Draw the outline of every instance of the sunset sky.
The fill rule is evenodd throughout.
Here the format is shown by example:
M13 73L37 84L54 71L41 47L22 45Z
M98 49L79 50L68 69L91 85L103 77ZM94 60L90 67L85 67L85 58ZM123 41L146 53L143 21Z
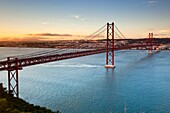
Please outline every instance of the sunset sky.
M115 23L127 38L142 38L146 37L149 32L153 32L156 37L170 37L170 0L0 0L0 40L6 40L18 38L25 38L33 40L37 40L43 38L60 39L69 39L77 37L77 38L81 38L81 36L89 35L108 22L115 22ZM54 37L49 35L54 34Z

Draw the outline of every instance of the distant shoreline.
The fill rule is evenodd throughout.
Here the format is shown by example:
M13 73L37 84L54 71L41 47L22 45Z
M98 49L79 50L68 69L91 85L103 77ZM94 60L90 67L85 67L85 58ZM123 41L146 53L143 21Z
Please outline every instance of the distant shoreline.
M24 48L28 47L29 48L52 48L69 49L82 49L80 48L87 49L92 49L101 48L105 48L106 44L106 39L102 39L100 40L87 40L89 41L85 40L66 40L50 41L34 41L36 42L32 41L0 41L0 47L15 47ZM115 39L115 41L124 41L129 44L142 43L143 43L144 40L148 40L146 39ZM170 48L170 38L155 38L154 41L156 43L158 43L162 45L168 45ZM144 50L146 49L141 49Z

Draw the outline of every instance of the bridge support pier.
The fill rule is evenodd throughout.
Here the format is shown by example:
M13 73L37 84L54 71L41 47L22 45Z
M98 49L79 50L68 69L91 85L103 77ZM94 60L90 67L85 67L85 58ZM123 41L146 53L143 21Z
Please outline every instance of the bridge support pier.
M18 74L18 70L22 68L19 68L18 63L18 58L12 58L12 60L9 56L7 59L8 63L8 71L7 69L8 73L8 92L9 94L14 96L18 98L19 96L19 85ZM12 66L10 62L13 61L11 62L15 61L15 65L14 68L11 68Z
M107 23L107 34L106 47L107 51L106 52L106 63L105 68L115 68L114 61L114 23L111 24Z
M152 42L153 38L153 33L149 33L148 44L148 54L152 54L153 52L153 46Z

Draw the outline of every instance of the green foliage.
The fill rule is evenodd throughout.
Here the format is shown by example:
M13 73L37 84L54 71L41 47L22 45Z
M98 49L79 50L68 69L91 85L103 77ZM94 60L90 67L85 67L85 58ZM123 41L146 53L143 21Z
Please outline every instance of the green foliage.
M59 111L55 112L52 111L43 107L37 106L32 105L34 104L30 104L25 101L21 99L9 96L1 87L0 90L0 113L59 113Z

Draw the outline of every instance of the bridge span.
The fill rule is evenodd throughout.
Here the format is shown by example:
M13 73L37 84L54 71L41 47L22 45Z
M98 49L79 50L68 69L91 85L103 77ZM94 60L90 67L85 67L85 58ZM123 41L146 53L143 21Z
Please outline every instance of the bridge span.
M7 59L2 61L0 61L0 71L8 71L8 93L17 97L19 97L19 86L18 75L18 71L24 68L25 67L39 64L56 61L62 60L79 57L96 54L102 53L106 53L106 68L113 68L115 67L114 60L114 51L121 50L129 49L133 48L142 47L146 47L148 50L149 54L151 54L153 49L153 46L159 46L159 44L155 44L153 41L153 33L149 33L149 38L145 41L142 43L128 45L127 43L121 44L120 45L122 46L115 46L115 43L119 43L120 42L115 42L115 34L118 34L115 32L115 28L124 36L116 26L112 22L111 24L107 23L107 29L106 27L107 33L106 46L105 48L89 49L89 50L87 49L83 51L75 51L67 53L57 54L59 53L53 54L45 54L42 56L23 57L22 58L14 57L7 57ZM101 32L103 32L106 30L101 30L105 28L103 27L101 28L95 32L96 37L97 36L101 34ZM96 32L97 33L99 34L96 35ZM93 35L90 37L94 37Z

